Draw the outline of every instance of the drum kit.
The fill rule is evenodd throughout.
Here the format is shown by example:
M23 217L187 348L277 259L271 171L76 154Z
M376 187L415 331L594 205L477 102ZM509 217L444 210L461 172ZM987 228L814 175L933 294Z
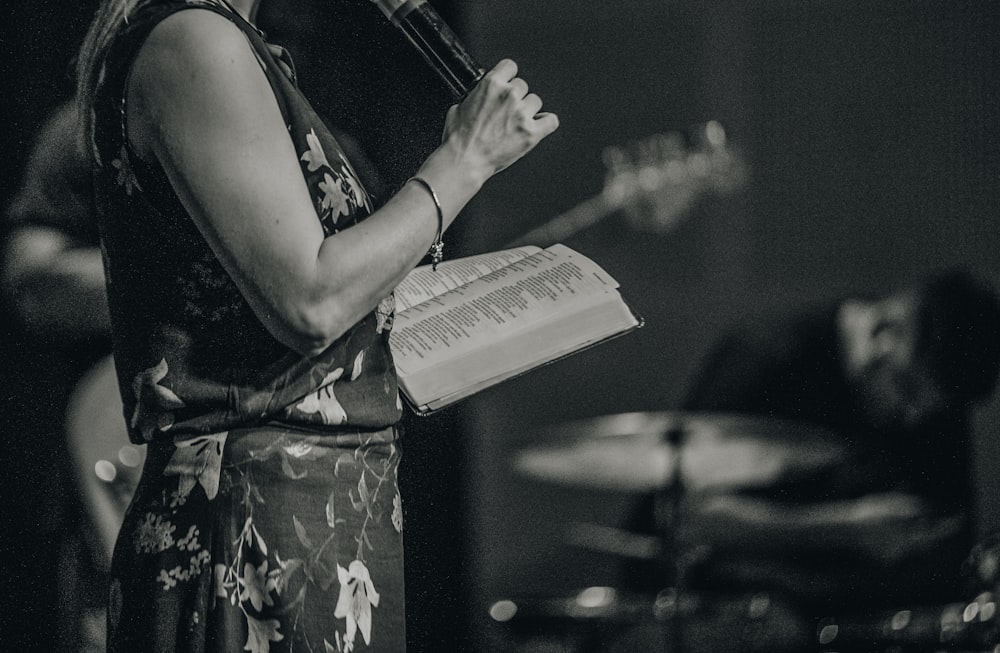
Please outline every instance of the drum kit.
M729 588L722 592L688 586L691 542L678 542L686 503L719 494L760 490L791 482L807 482L845 462L849 453L842 435L803 423L745 415L667 411L626 413L579 420L538 431L537 444L516 453L513 470L525 478L556 486L651 496L658 507L653 533L596 524L569 524L564 543L616 556L653 562L664 572L662 590L652 595L613 587L587 587L571 595L551 597L501 597L490 606L489 618L524 653L547 651L578 653L653 651L660 653L801 653L805 651L882 651L959 650L942 646L943 638L926 638L928 608L911 619L922 627L900 628L898 616L871 613L858 619L837 621L806 614L788 597L765 589ZM995 610L991 595L977 597L976 620ZM870 635L877 629L889 629L895 640ZM998 632L993 619L975 632ZM999 653L980 637L978 650ZM949 614L964 607L949 606Z
M519 451L514 460L515 473L536 481L566 487L655 497L658 506L655 531L642 533L598 524L569 524L565 532L566 544L616 556L654 562L670 572L663 580L664 589L653 595L610 587L588 587L570 596L503 598L492 604L489 616L519 640L523 651L552 649L553 638L559 642L555 650L577 653L644 650L672 653L761 651L798 653L808 646L813 633L792 608L764 592L747 592L712 598L685 588L685 557L676 539L683 502L706 494L768 487L821 472L844 459L844 442L836 433L797 422L739 414L663 411L623 413L573 421L540 430L534 440L542 444Z

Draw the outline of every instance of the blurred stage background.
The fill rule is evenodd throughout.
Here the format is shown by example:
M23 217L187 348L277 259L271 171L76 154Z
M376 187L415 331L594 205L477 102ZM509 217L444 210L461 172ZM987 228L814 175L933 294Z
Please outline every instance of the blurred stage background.
M931 0L879 3L856 0L637 0L621 3L511 0L435 2L483 64L510 55L561 120L561 129L530 156L492 181L467 210L462 228L449 239L449 257L497 248L601 191L606 179L602 150L719 120L749 176L735 193L700 195L669 229L639 228L617 213L566 241L607 268L646 323L645 329L493 389L427 420L408 420L412 507L407 532L421 570L410 613L424 618L414 630L414 650L503 650L503 639L486 615L496 598L545 592L566 595L584 586L618 584L618 560L568 543L565 530L573 521L620 526L627 496L559 488L515 475L510 464L519 450L537 442L537 428L577 418L628 411L673 409L708 344L732 321L754 321L783 308L854 292L874 292L945 265L962 264L1000 284L1000 86L997 82L1000 9L991 1ZM270 33L277 42L295 26L304 30L296 56L303 85L322 112L341 117L380 167L389 187L401 181L437 137L448 98L431 75L417 68L371 6L347 18L332 3L280 0ZM91 3L11 2L0 9L4 77L2 187L5 200L14 189L31 137L46 112L71 92L67 64L95 4ZM983 532L1000 528L1000 397L977 412L977 481ZM55 472L46 460L13 468L4 497L5 512L15 509L20 484L53 501L40 476ZM24 449L17 441L40 425L19 423L27 409L14 392L6 392L3 413L5 447ZM415 134L412 153L388 150L388 135L370 125L383 121ZM18 383L19 332L8 324L4 386ZM4 592L30 591L30 565L21 565L24 575ZM359 55L347 62L329 59L342 42ZM398 84L397 100L375 104L373 95ZM334 69L338 82L327 86L325 75Z

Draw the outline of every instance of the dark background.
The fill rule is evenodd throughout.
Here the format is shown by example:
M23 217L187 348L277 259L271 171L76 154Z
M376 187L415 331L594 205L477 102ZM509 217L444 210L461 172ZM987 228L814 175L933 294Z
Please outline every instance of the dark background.
M476 632L496 635L485 614L493 599L537 594L569 597L584 586L620 583L620 559L576 546L566 537L574 521L620 527L628 496L561 488L517 475L510 469L518 450L540 443L537 426L600 414L675 408L702 354L721 330L734 321L752 322L785 308L853 292L876 292L943 266L964 265L994 282L1000 281L997 226L1000 215L1000 89L997 82L999 6L992 2L915 1L711 0L704 2L641 0L625 3L507 1L472 3L467 20L473 48L486 60L511 54L562 121L561 129L527 159L495 179L474 204L476 245L486 250L598 193L604 181L601 150L715 119L721 122L750 172L743 190L725 197L704 196L672 231L660 234L635 230L618 215L566 242L611 271L647 324L643 330L496 388L466 403L470 518L473 525ZM998 528L999 402L995 399L976 413L977 481L984 532Z
M616 215L566 241L611 271L647 324L643 330L484 393L429 420L407 419L408 553L413 649L483 650L499 639L485 612L495 598L543 592L558 595L587 585L618 582L617 560L567 544L564 528L573 521L618 525L626 496L557 488L513 474L510 465L518 450L538 442L538 426L598 414L674 408L705 349L728 323L757 320L785 307L853 292L877 291L942 266L960 264L1000 283L997 219L1000 214L1000 93L996 79L1000 10L990 1L931 0L873 3L856 0L636 0L626 3L508 0L436 4L485 65L511 55L563 126L524 161L498 176L468 208L461 227L449 236L449 256L496 248L600 191L605 181L601 150L718 119L750 173L744 188L726 196L703 195L669 232L643 231ZM298 62L302 84L320 109L362 142L390 188L404 180L436 140L448 97L367 2L348 3L269 0L260 20L275 41L286 42ZM5 199L14 186L32 134L47 110L72 91L67 65L92 3L15 2L0 8L0 64L8 87L3 97L1 188ZM977 475L983 532L998 528L999 400L977 411ZM6 440L21 440L42 427L22 424L31 410L11 389L19 381L17 333L7 330L3 426ZM4 494L4 510L22 510L16 485L47 471L42 462L25 463L25 446L14 446L2 457L12 480ZM400 130L410 135L406 152L391 146ZM28 577L11 586L30 593L34 581Z

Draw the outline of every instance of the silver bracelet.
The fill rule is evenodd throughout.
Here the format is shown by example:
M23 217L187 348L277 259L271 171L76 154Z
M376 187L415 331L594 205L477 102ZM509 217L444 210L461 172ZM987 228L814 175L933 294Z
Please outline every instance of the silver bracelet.
M432 270L436 270L443 257L444 244L442 239L444 218L442 208L438 197L431 184L419 176L415 176L410 178L407 182L412 181L416 182L426 189L430 195L435 206L437 217L437 230L435 239L428 253L431 257Z

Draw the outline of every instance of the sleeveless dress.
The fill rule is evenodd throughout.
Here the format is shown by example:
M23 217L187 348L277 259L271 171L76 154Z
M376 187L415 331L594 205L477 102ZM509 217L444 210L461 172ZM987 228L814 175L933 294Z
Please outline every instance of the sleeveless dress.
M402 510L396 477L400 456L396 428L402 410L387 340L394 316L391 296L320 355L308 359L282 345L263 327L182 206L162 169L135 156L126 136L125 92L130 66L149 33L162 20L180 10L211 11L224 16L245 34L274 92L297 152L318 219L328 237L370 215L373 204L340 146L298 90L287 57L224 3L210 0L146 0L131 11L107 53L94 106L95 188L112 315L115 362L131 441L148 446L143 472L120 532L112 564L108 617L109 652L178 652L404 651L405 645L403 599Z

